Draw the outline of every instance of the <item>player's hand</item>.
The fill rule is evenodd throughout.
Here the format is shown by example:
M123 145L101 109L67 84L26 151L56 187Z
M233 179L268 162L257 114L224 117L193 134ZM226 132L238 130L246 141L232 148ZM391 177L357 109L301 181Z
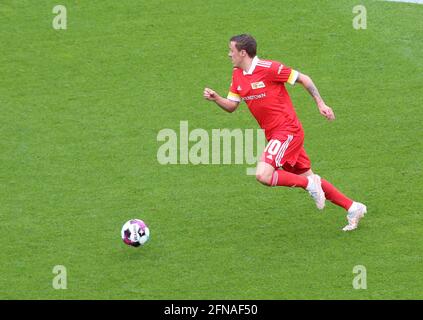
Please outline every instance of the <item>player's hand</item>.
M218 98L218 94L213 90L209 88L205 88L204 90L203 97L208 100L210 101L214 101Z
M324 104L322 104L318 106L320 114L321 114L329 120L335 120L335 116L333 111L330 107L323 103Z

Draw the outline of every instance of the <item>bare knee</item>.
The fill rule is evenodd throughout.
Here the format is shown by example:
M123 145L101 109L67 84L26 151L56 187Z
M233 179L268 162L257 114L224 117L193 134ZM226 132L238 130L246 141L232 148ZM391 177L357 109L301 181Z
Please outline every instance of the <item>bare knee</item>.
M314 174L312 170L310 168L309 170L299 175L307 177L313 175Z
M257 181L264 185L270 186L271 184L273 174L275 170L271 165L264 162L259 162L257 167L256 176Z
M270 186L271 185L272 175L267 173L256 173L256 177L257 181L264 185Z

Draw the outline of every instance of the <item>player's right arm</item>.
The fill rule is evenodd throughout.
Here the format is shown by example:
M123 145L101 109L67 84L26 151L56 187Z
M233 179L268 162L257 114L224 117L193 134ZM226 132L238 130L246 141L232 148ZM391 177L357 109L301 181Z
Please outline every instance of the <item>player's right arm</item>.
M209 88L205 88L204 91L203 96L206 100L213 101L220 107L224 110L231 113L235 111L239 105L239 101L236 101L221 97L218 93L213 90Z

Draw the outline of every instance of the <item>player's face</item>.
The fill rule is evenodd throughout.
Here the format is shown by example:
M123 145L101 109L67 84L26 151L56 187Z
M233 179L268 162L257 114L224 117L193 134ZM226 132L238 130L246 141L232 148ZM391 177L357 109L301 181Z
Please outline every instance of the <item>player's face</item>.
M231 41L229 45L229 51L228 55L231 59L232 63L233 63L234 67L241 67L241 64L244 59L244 58L246 55L246 51L244 50L238 51L238 49L236 47L236 42Z

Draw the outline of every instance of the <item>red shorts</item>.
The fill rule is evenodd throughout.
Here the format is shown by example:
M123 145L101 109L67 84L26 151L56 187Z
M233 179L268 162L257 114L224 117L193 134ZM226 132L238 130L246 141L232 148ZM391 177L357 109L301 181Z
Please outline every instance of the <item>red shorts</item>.
M311 162L307 155L303 146L304 137L303 135L281 134L271 138L263 152L260 160L271 165L276 169L281 168L289 172L297 174L301 174L307 171L311 168Z

